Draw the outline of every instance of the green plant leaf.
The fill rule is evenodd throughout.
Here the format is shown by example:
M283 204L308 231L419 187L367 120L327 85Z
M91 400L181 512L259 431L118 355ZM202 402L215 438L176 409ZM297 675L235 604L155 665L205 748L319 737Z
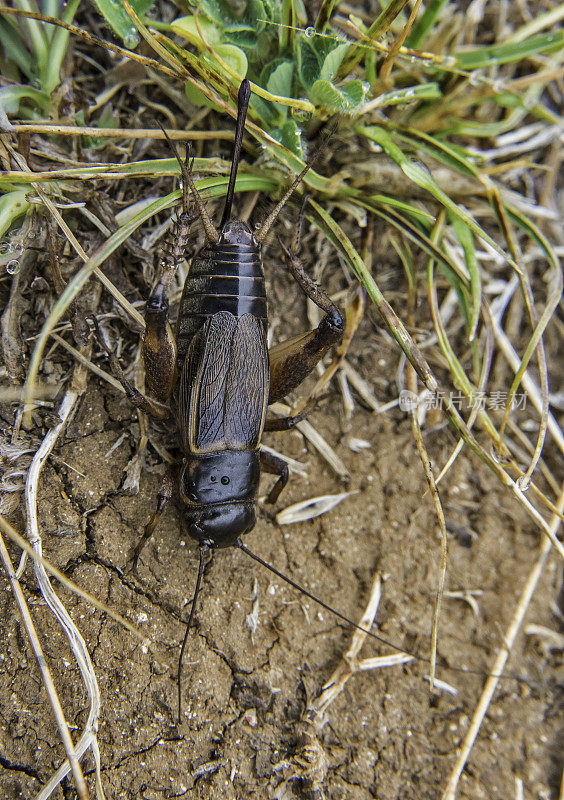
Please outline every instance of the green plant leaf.
M34 73L33 61L30 54L26 48L19 28L7 19L0 17L0 42L4 48L5 56L7 61L14 61L27 78L31 79Z
M416 130L410 130L409 134L397 134L397 139L411 146L415 152L421 151L444 164L451 169L471 177L479 178L479 171L476 165L477 157L471 154L463 148L443 142L437 138Z
M20 102L26 98L32 101L34 105L46 111L50 108L50 97L43 92L30 86L13 84L4 87L0 87L0 111L3 111L6 115L18 113Z
M261 74L261 85L273 94L288 97L292 97L293 69L293 65L291 61L284 59L276 59L266 65Z
M200 4L205 14L221 29L229 24L237 22L235 14L230 4L224 0L201 0Z
M242 49L232 44L221 44L214 47L213 53L233 70L241 80L247 75L248 67L247 57Z
M8 192L0 197L0 236L3 236L15 220L26 212L30 206L27 200L27 193L21 189Z
M334 47L327 53L322 61L322 63L319 77L323 80L331 81L335 79L336 75L350 45L341 43Z
M258 38L256 33L252 31L238 30L229 33L225 33L225 40L234 45L247 50L252 51L258 47Z
M356 79L350 81L342 87L341 91L349 100L351 110L359 106L364 102L365 96L365 87L363 83L360 79Z
M449 0L430 0L426 4L424 12L419 16L410 32L406 42L408 47L416 49L420 48L427 34L433 27L440 17L443 7L447 4Z
M254 27L247 24L238 23L233 25L226 26L224 33L225 39L238 46L250 49L251 48L256 48L258 39L257 32Z
M304 160L304 156L301 138L301 132L296 123L293 119L288 119L281 127L272 131L273 134L279 141L283 145L300 158Z
M280 115L278 109L281 107L273 103L262 98L255 94L251 94L250 107L262 121L265 124L269 126L275 124L280 121Z
M303 36L299 40L297 46L297 54L298 70L301 81L304 88L309 89L319 77L320 73L320 68L318 56L310 40Z
M462 220L451 214L450 219L453 229L464 251L466 265L469 273L472 302L470 313L469 328L469 341L473 341L475 337L480 315L482 296L482 292L480 270L476 255L473 235L470 229Z
M128 15L121 4L117 3L113 0L94 0L100 12L115 32L122 40L127 48L134 49L139 42L139 36L136 29ZM153 0L130 0L130 4L138 16L143 16L152 4Z
M213 47L221 42L221 32L215 24L201 15L198 16L197 21L195 15L189 15L174 20L170 25L172 31L178 35L184 38L200 50L205 46L202 40L203 35L207 44Z
M350 111L359 106L362 102L364 98L364 90L362 82L359 80L350 81L347 85L340 89L336 87L328 81L324 80L317 80L309 90L309 94L313 102L330 110L340 112Z
M484 68L498 64L514 63L535 55L560 50L564 44L564 30L560 29L550 33L533 36L519 42L510 42L509 44L489 45L465 52L456 54L457 65L466 70Z
M266 20L269 18L271 9L263 0L247 0L247 3L244 15L244 20L250 24L257 33L261 32L266 26Z

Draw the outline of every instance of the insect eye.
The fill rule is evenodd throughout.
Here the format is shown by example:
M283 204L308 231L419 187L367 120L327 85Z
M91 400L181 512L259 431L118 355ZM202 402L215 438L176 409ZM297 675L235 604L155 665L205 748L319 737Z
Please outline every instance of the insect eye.
M217 482L216 481L216 476L212 475L211 477L210 475L210 481L213 483Z
M221 479L221 483L224 485L228 485L230 482L230 480L228 476L223 476Z

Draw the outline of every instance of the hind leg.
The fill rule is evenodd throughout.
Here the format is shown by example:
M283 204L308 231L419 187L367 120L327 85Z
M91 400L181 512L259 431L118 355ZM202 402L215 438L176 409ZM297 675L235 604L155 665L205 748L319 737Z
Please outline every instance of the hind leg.
M313 301L325 314L317 328L287 340L271 348L270 353L270 384L269 403L280 400L299 385L311 371L331 346L341 341L344 332L345 324L338 308L329 297L312 279L305 270L299 257L301 233L306 198L300 214L300 218L291 251L280 239L280 244L287 258L289 269L305 295Z

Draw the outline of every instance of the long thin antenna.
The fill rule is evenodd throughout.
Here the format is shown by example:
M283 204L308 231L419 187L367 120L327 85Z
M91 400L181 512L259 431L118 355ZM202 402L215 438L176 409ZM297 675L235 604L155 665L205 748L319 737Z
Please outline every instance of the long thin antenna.
M282 198L271 212L263 223L259 231L255 236L256 240L260 243L263 242L268 232L288 200L311 167L313 162L312 159L304 168L296 178L286 192Z
M259 243L263 243L267 234L288 200L325 148L327 144L334 134L337 127L337 123L333 122L324 136L316 152L292 183L282 198L271 212L263 223L259 231L254 236Z
M236 177L240 158L241 148L249 102L251 94L250 84L248 79L244 79L240 86L238 94L238 113L237 117L235 139L232 153L230 177L229 182L224 209L220 225L220 231L230 219L234 193Z
M219 239L219 234L209 216L205 207L203 200L196 187L192 175L192 167L193 159L190 163L190 154L188 148L186 155L186 162L182 161L175 143L168 135L162 124L158 123L166 138L180 166L183 183L183 210L187 213L188 204L187 189L188 185L192 194L208 239L212 242L217 243Z
M353 628L361 631L367 635L383 644L392 648L398 652L409 656L415 660L429 664L431 659L403 650L393 643L354 622L330 606L251 551L238 539L236 546L261 565L281 579ZM505 680L510 679L531 686L530 682L518 675L509 673L504 675L490 673L488 677L494 677ZM489 673L478 670L448 666L449 671L482 676Z
M350 626L363 632L369 636L401 653L406 654L404 650L367 629L354 622L321 600L287 576L282 573L251 551L238 539L236 546L257 562L294 588L301 592L316 603L331 613L345 622ZM423 661L428 663L429 659L410 653L406 653L417 660Z
M181 705L182 701L181 684L181 675L183 658L192 622L194 617L197 599L199 594L204 567L205 559L209 549L208 545L203 545L200 549L200 557L198 573L190 614L186 627L185 635L182 644L179 657L178 668L178 680L177 684L178 690L178 722L180 725L181 719Z

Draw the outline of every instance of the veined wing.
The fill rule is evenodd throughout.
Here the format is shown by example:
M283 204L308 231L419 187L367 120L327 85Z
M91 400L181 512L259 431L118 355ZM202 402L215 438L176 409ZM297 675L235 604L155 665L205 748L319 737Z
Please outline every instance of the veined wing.
M224 449L250 449L258 446L262 432L268 399L268 354L263 324L250 314L238 318L227 312L220 312L208 319L194 337L187 352L180 381L179 404L180 426L185 449L194 453L218 452Z
M240 317L232 338L229 368L226 384L224 422L225 438L228 447L236 449L244 444L245 448L257 448L260 442L268 403L269 381L269 371L268 350L263 322L249 313Z

